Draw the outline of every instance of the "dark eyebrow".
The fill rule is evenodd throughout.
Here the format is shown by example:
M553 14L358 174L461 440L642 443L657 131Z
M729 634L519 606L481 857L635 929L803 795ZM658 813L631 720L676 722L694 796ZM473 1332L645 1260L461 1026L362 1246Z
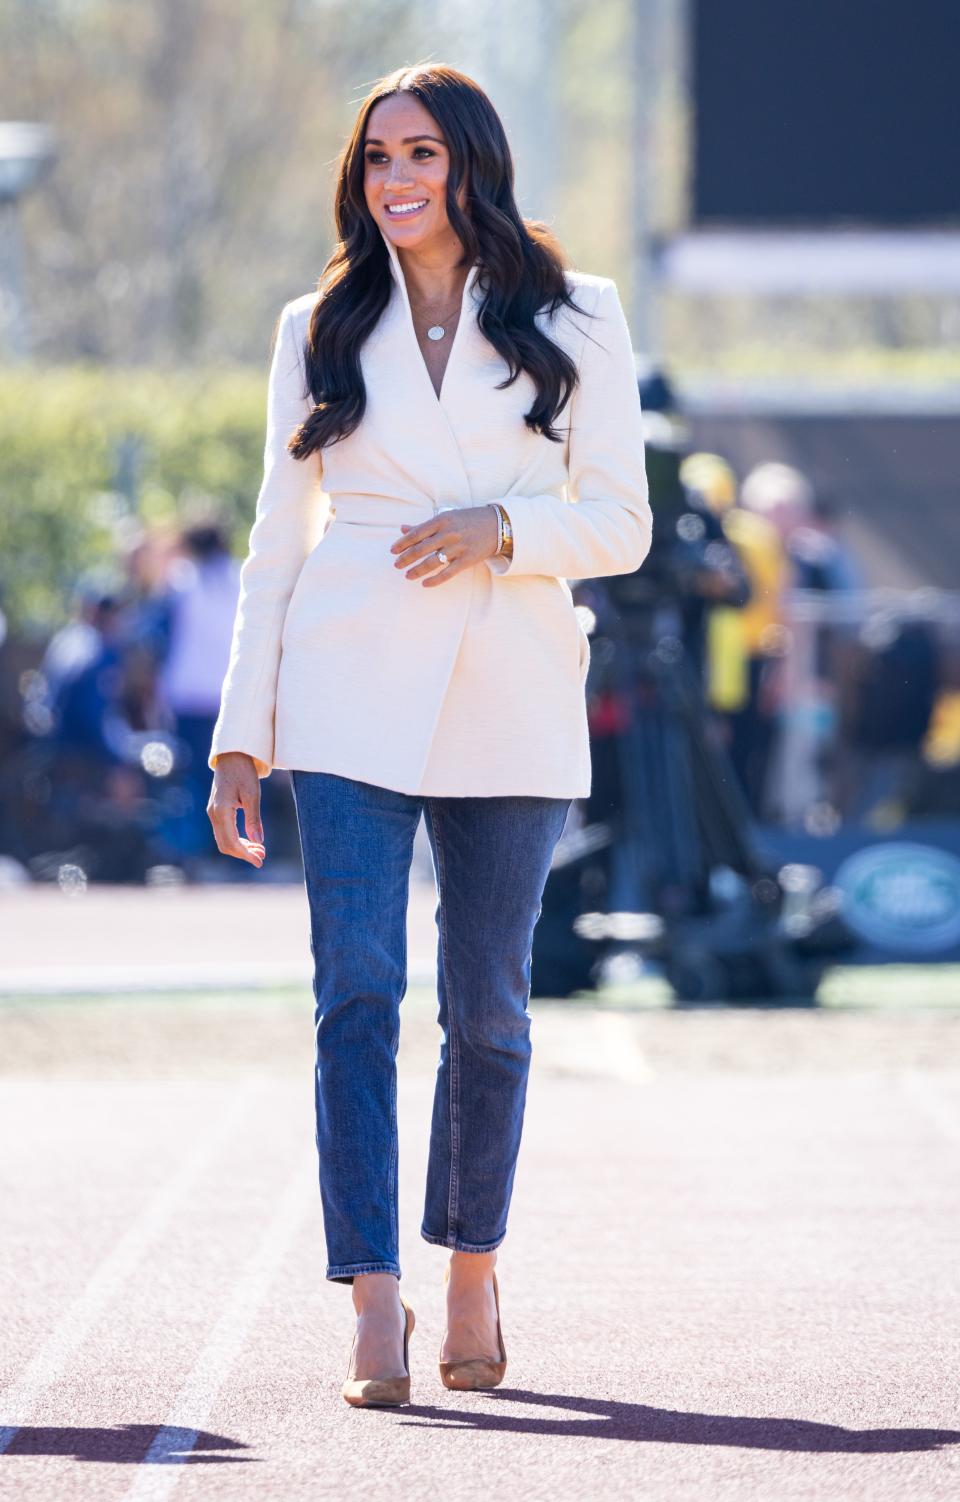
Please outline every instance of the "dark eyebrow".
M439 138L426 134L422 134L403 138L401 144L408 144L422 140L429 140L436 141L440 144L447 144ZM365 144L383 145L385 143L379 138L368 137Z

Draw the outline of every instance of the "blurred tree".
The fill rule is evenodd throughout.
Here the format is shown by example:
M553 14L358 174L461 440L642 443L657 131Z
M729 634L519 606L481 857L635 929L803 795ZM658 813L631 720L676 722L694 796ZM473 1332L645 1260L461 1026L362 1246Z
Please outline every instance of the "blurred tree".
M8 117L45 120L57 130L61 152L57 170L25 216L30 294L38 351L44 355L173 364L199 356L262 359L281 303L314 285L333 241L330 209L334 162L352 113L349 95L361 98L372 75L370 37L378 36L385 69L409 53L404 12L379 0L281 0L166 0L140 7L118 0L0 0L0 94Z
M78 576L93 566L118 566L144 526L172 526L189 506L211 499L227 519L238 551L245 545L261 475L265 416L265 373L261 370L198 366L185 372L144 371L132 382L123 370L83 367L0 373L0 604L13 629L44 634L64 621ZM124 445L137 445L137 497L118 490Z

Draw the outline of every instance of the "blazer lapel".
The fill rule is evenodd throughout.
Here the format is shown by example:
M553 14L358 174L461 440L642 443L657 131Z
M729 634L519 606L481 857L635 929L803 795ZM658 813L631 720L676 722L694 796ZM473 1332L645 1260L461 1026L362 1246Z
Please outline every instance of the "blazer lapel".
M417 339L407 287L396 247L380 228L388 254L394 284L392 296L383 317L385 349L395 376L412 395L421 431L435 440L437 460L443 460L438 473L439 505L472 504L473 498L469 475L452 416L457 406L453 398L461 368L469 368L477 340L483 339L477 324L477 311L481 297L476 285L480 267L479 261L474 261L468 272L462 295L461 310L439 396L435 391ZM405 374L413 366L412 388L407 382Z

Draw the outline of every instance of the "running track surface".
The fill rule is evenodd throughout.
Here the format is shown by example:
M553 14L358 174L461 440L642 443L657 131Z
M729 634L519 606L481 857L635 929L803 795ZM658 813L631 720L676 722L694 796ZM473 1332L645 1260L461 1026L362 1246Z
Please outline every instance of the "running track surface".
M462 1499L609 1499L905 1502L960 1498L960 1416L958 1412L960 1084L957 1014L626 1013L591 1005L533 1003L535 1060L509 1234L498 1259L509 1370L503 1388L487 1394L450 1394L438 1382L444 1252L418 1238L437 1032L432 993L414 988L406 997L400 1063L402 1261L405 1291L419 1319L411 1344L413 1403L399 1410L352 1410L339 1398L354 1322L349 1288L326 1283L312 1138L310 996L35 1002L0 1007L3 1332L0 1359L0 1496L23 1502L117 1502L121 1499Z

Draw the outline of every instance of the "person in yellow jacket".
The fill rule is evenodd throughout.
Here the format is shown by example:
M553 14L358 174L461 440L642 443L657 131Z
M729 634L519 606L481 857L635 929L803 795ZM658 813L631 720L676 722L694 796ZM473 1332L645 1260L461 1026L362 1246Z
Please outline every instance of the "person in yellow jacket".
M687 456L681 467L681 479L688 488L697 492L720 520L727 537L737 551L749 579L752 596L742 607L718 606L711 611L707 638L706 698L709 706L728 728L728 750L754 813L760 815L776 710L776 664L786 645L781 600L790 580L790 568L778 530L768 519L737 504L738 482L731 465L719 455L701 451Z

